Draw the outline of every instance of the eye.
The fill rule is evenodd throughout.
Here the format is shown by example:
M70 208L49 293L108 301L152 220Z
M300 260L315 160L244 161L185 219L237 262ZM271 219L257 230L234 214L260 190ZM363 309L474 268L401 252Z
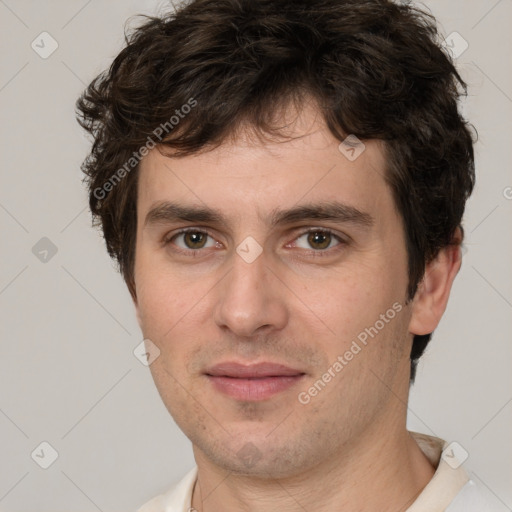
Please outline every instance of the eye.
M212 239L210 245L207 245L206 241L210 236L207 232L192 228L193 229L185 229L178 232L169 237L164 240L164 246L173 243L179 248L179 252L195 253L197 251L205 248L214 247L217 243ZM182 239L183 245L175 242L175 240L179 240Z
M331 243L337 240L339 242L333 246L336 247L345 243L346 242L329 230L316 228L309 230L298 237L294 240L299 241L305 239L302 244L295 242L295 245L305 249L313 248L315 252L325 252L333 247ZM306 243L309 247L305 246Z
M206 231L195 228L187 228L166 237L163 241L164 246L173 245L172 250L176 252L191 256L199 255L202 249L213 248L215 247L222 248L222 244L218 242ZM340 250L347 242L333 232L329 230L321 228L315 228L304 232L294 239L292 246L308 250L309 253L315 256L323 256L323 253L331 254L330 249L340 246Z

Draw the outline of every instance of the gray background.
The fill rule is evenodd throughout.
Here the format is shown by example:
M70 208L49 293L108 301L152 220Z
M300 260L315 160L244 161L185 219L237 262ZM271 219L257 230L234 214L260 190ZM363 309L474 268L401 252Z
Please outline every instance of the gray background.
M90 146L74 119L74 103L86 84L110 63L122 46L124 20L137 13L155 14L166 3L140 0L44 2L0 0L0 40L3 58L0 71L1 159L0 219L2 231L2 263L0 271L0 299L2 346L0 365L0 511L130 511L166 488L194 464L190 444L171 419L160 400L147 368L132 353L142 339L128 292L105 251L101 237L91 227L79 166ZM444 37L456 30L470 46L457 58L459 69L471 88L463 111L478 129L480 139L476 146L477 185L465 215L466 247L462 268L455 282L448 309L418 370L417 382L412 389L408 428L460 443L469 454L465 466L473 478L482 483L497 511L512 510L512 371L511 317L512 309L510 216L512 208L511 141L512 79L510 67L512 0L431 0L426 3L441 23ZM45 60L30 45L44 30L50 33L60 46ZM45 440L58 452L58 459L46 470L37 465L51 452L37 447ZM49 238L58 251L44 255L45 237Z

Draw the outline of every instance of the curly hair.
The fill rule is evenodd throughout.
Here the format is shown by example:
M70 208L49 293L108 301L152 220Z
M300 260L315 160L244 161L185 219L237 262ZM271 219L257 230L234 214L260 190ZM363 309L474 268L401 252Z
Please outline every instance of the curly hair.
M350 133L362 140L382 139L387 155L386 179L404 224L408 264L407 302L413 298L427 266L444 246L455 243L454 236L461 223L467 199L473 191L475 177L472 128L458 111L458 99L468 91L440 39L434 16L408 4L379 0L194 0L172 12L144 18L144 23L125 34L126 45L109 68L96 77L77 101L77 120L93 137L92 149L82 166L88 188L93 224L102 228L108 252L116 261L131 294L135 299L134 264L137 212L137 168L149 145L173 148L173 156L177 158L217 147L247 126L260 137L283 137L280 121L286 105L294 104L299 112L306 99L313 99L330 132L340 141ZM433 333L414 336L411 354L411 384L414 380L417 363Z

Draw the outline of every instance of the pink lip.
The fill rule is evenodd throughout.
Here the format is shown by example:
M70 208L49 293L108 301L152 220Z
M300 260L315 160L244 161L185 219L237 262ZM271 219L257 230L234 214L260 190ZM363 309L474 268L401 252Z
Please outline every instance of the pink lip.
M288 367L284 365L267 362L249 365L244 365L234 362L225 362L214 366L205 372L212 385L218 390L238 400L253 401L265 400L276 394L289 388L301 380L305 373L299 370Z

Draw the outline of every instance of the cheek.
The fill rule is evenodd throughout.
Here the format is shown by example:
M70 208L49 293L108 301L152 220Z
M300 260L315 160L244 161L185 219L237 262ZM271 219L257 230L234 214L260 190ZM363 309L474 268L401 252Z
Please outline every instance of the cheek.
M171 273L167 267L141 250L137 255L135 270L135 280L137 292L137 299L140 316L144 330L161 336L163 332L170 329L186 312L189 294L193 294L189 284L175 272Z
M311 307L323 322L316 321L322 332L313 333L313 338L319 340L319 347L326 352L331 363L340 355L350 352L357 352L357 354L347 353L350 360L349 368L343 373L355 380L362 370L361 365L386 365L400 356L397 352L404 334L404 307L401 287L396 285L390 274L375 265L360 266L353 272L335 275L330 280L327 288L323 287L323 293L316 287L310 286L309 304L315 304Z
M153 336L157 339L170 339L174 333L180 331L180 323L186 323L187 312L191 309L188 302L188 296L186 292L179 291L173 286L167 286L165 282L161 280L154 282L153 287L148 284L147 293L140 294L139 301L139 308L141 320L145 335L149 337Z
M349 272L345 271L331 274L328 279L321 285L317 282L311 283L304 292L304 301L317 315L322 321L319 325L339 339L347 340L359 330L365 327L369 320L373 319L383 300L382 293L384 292L382 283L377 283L374 277L364 268L360 267ZM380 293L376 293L376 289L380 289Z
M183 272L170 271L168 266L155 264L154 260L140 258L136 272L136 279L139 313L143 335L157 345L162 355L150 366L156 371L160 370L160 374L154 374L155 382L167 382L170 377L164 371L170 371L174 376L183 375L194 350L199 339L198 333L207 330L206 323L211 316L205 309L208 303L205 296L211 285L204 280L194 280L186 277Z

